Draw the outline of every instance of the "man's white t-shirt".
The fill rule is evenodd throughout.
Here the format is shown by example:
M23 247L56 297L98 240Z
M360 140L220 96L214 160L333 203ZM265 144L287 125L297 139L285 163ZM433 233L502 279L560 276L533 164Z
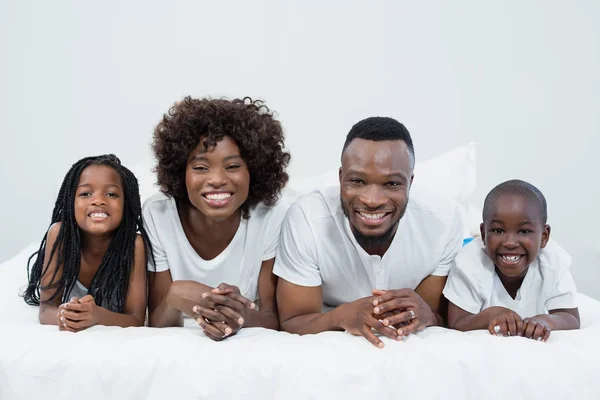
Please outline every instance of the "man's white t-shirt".
M514 299L508 294L496 272L494 264L485 251L485 246L481 238L477 238L464 247L455 259L443 292L446 298L460 308L472 314L476 314L489 307L498 306L504 307L512 310L524 318L547 313L551 310L576 308L576 287L569 270L571 263L571 256L553 240L549 240L545 248L541 249L537 258L529 267L521 286Z
M372 295L372 289L415 289L423 279L430 275L446 276L452 261L462 245L462 223L458 209L453 203L430 193L411 191L405 214L401 219L391 244L384 256L370 255L357 243L341 205L339 185L308 194L298 199L289 209L281 229L281 236L273 273L293 284L312 287L322 285L323 301L326 306L333 307Z
M242 218L237 231L229 245L213 260L205 260L200 257L188 241L179 217L175 200L161 193L157 193L146 200L143 206L144 225L151 242L154 259L149 261L149 271L154 272L170 271L173 280L192 280L214 287L222 283L238 286L242 295L254 302L257 298L258 279L262 262L275 257L279 238L281 224L290 202L283 198L275 205L271 207L260 204L250 210L248 219Z

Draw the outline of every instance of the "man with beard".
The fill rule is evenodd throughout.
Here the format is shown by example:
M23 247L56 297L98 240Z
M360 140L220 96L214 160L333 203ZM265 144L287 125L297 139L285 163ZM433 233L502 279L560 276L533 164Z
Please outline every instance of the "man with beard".
M310 334L341 329L364 337L380 349L385 345L378 336L383 335L396 341L428 326L443 325L445 310L442 293L451 264L462 243L462 228L459 212L452 203L432 194L414 191L409 194L413 179L415 158L411 136L403 124L391 118L371 117L356 123L348 134L343 148L339 176L340 186L322 189L302 197L290 208L282 226L274 272L279 278L277 296L280 326L284 331L300 334Z

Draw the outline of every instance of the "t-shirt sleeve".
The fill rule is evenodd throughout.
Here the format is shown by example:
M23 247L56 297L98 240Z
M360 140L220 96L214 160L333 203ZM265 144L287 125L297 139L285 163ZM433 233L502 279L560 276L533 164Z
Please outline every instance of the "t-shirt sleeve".
M480 293L480 286L477 280L477 269L483 270L483 265L476 265L475 259L466 252L472 252L478 249L466 247L471 246L476 246L476 243L469 243L463 250L465 253L456 257L452 264L443 292L444 296L455 305L472 314L478 314L482 309L484 302Z
M282 223L279 244L275 261L273 273L278 276L296 285L312 287L319 286L323 283L316 260L316 246L315 239L303 210L298 204L294 204L289 209Z
M269 260L276 257L277 250L280 239L281 227L287 211L289 204L283 197L271 210L272 214L266 225L264 243L264 247L262 259L264 261Z
M153 272L162 272L168 270L167 258L163 247L159 239L158 230L160 227L159 223L160 219L158 215L156 215L156 211L153 211L152 203L146 202L143 207L142 214L144 227L150 240L150 244L153 254L148 256L148 271Z
M577 292L575 283L569 270L567 269L562 275L553 289L549 297L546 301L545 305L548 311L560 309L570 309L577 308L576 295Z
M463 222L460 213L456 207L455 207L450 227L449 228L444 251L441 259L436 268L431 275L440 276L447 276L455 258L459 251L461 250L463 241Z

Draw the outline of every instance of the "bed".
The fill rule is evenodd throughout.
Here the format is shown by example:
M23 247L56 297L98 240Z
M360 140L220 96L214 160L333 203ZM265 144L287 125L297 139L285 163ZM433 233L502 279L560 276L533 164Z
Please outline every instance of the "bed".
M366 399L409 398L430 399L600 399L600 350L595 342L600 336L600 303L580 293L579 298L582 327L579 331L553 332L547 344L518 337L492 337L485 331L462 333L437 327L429 328L398 343L382 338L386 346L380 350L361 338L340 331L302 336L256 328L248 328L220 343L209 340L192 321L183 328L121 328L97 326L78 333L60 332L56 326L41 326L37 318L38 308L26 305L18 293L26 281L26 260L40 243L32 243L0 266L0 399L178 399L274 398L279 399ZM466 236L477 231L479 217L466 202L474 186L474 148L467 145L417 166L416 176L428 186L447 185L443 190L464 206L465 226L473 213L473 224L464 231ZM299 192L337 180L337 170L332 170L319 177L292 180L289 185ZM153 192L152 177L143 175L150 167L137 167L143 197Z
M37 307L27 306L17 294L25 279L25 266L28 255L37 247L33 243L12 259L0 265L0 399L139 399L316 398L336 399L416 397L422 399L531 399L600 399L600 350L595 341L600 337L600 302L579 294L582 327L579 331L553 332L547 344L518 337L494 337L483 331L463 333L441 328L429 328L398 343L384 339L385 349L377 349L362 338L341 332L302 336L254 328L243 329L238 335L219 343L211 341L192 323L183 328L121 328L96 326L79 333L60 332L56 326L42 326L37 321Z

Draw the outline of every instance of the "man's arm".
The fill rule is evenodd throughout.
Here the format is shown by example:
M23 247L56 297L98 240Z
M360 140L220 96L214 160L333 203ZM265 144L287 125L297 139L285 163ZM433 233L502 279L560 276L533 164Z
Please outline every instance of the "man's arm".
M427 303L435 317L435 321L431 326L446 326L445 322L446 322L448 307L448 302L442 294L447 278L447 276L440 276L430 275L421 282L414 291Z

